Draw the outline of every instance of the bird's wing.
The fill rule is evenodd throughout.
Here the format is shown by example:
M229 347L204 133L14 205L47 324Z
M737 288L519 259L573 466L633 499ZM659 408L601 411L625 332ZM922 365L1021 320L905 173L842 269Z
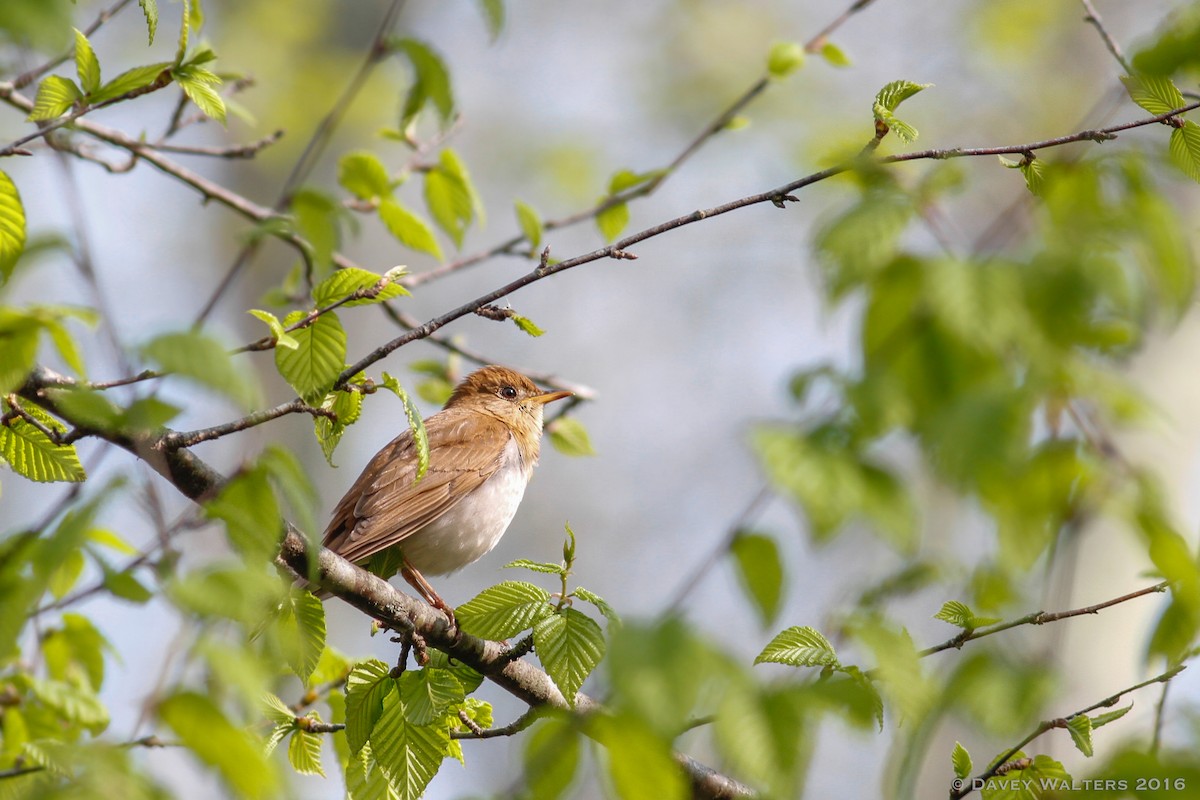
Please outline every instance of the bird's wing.
M352 562L358 563L395 544L434 521L495 473L500 467L502 455L511 435L507 426L490 416L451 409L434 415L426 423L431 458L428 471L420 481L415 481L417 466L416 451L411 431L405 431L375 455L351 488L338 504L324 536L323 545Z

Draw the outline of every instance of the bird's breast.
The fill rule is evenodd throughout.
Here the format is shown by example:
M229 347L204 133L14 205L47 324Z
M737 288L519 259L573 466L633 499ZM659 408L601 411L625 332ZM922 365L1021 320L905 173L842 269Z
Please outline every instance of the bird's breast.
M402 544L403 553L412 565L424 574L441 575L453 572L475 561L494 548L510 524L521 501L533 467L523 460L515 442L510 439L501 457L501 465L495 473L436 520L405 539Z

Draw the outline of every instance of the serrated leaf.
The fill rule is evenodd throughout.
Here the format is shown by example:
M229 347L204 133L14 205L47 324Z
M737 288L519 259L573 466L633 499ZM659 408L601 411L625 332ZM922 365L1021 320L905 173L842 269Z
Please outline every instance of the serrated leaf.
M408 394L394 377L385 372L382 375L382 384L398 396L402 402L410 429L412 433L417 456L418 464L414 482L419 481L426 475L430 464L430 452L428 436L422 419L418 410Z
M630 218L630 214L627 203L621 202L604 209L595 216L598 229L606 242L613 242L626 227Z
M361 200L369 200L390 196L392 188L392 180L384 164L374 153L367 151L356 151L344 155L339 162L338 183Z
M841 666L831 643L818 631L808 626L799 627L793 626L777 634L772 640L754 660L755 664L770 662L800 667L825 666Z
M99 88L101 81L100 65L92 47L83 33L75 28L75 59L77 75L84 93L90 93Z
M39 86L33 109L27 117L27 121L46 121L55 119L66 112L82 97L82 93L76 84L70 79L55 75L50 75L43 79Z
M575 696L586 679L602 659L606 648L606 643L600 626L588 616L571 607L565 607L560 612L542 618L534 625L533 632L535 650L541 663L570 706L574 706Z
M597 608L608 621L612 625L618 626L622 624L620 617L612 606L600 596L583 587L578 587L571 592L571 595L591 604Z
M539 213L531 206L520 200L514 200L514 207L519 226L524 236L529 243L531 250L536 251L541 244L544 228L544 223Z
M346 297L361 289L371 289L385 277L360 268L352 267L337 270L313 288L312 295L314 303L318 308L322 308ZM395 277L389 275L388 280L375 297L365 297L346 302L343 307L349 307L379 303L400 296L410 296L409 291L395 281ZM404 272L397 272L396 277Z
M400 128L406 128L427 103L432 103L437 111L443 127L451 118L454 108L454 100L449 73L439 55L425 43L412 39L404 39L395 43L395 47L406 55L414 70L414 81L407 94L401 114Z
M454 675L447 670L426 667L417 671L406 671L399 680L399 689L405 716L409 723L420 726L432 724L445 718L454 706L462 704L465 699L464 687Z
M436 222L451 238L457 247L461 247L466 228L473 218L474 210L471 191L460 175L439 164L427 171L424 178L424 199L431 215Z
M249 469L233 477L222 486L218 494L205 502L204 507L207 517L225 522L230 545L240 554L250 560L269 557L276 549L283 530L283 521L265 472L261 469Z
M805 54L803 46L794 42L779 42L772 45L768 55L767 64L768 74L774 78L784 78L797 70L804 64Z
M596 454L585 426L574 417L559 417L546 426L546 431L549 435L552 446L557 450L568 456L590 456Z
M278 696L271 692L264 692L261 698L261 702L265 716L273 722L281 724L285 723L290 725L295 723L296 713L281 700Z
M851 60L841 48L831 42L826 42L822 47L819 54L831 65L835 67L848 67L852 65Z
M44 432L20 417L15 417L6 424L0 424L0 457L17 473L35 482L80 482L86 479L86 473L79 460L74 446L55 444ZM63 426L36 406L24 405L23 410L47 428L59 432L66 431Z
M990 617L980 617L975 615L968 606L958 601L947 601L933 617L964 629L971 630L1000 622L1000 618Z
M297 773L325 776L321 763L321 752L323 739L321 735L298 728L292 733L288 749L288 760ZM309 718L317 718L312 713Z
M897 80L887 84L877 93L874 104L888 111L893 113L902 102L934 84L919 84L904 80Z
M1112 711L1097 715L1091 718L1091 725L1093 730L1108 724L1126 715L1132 709L1133 705L1132 703L1128 706Z
M380 205L378 212L381 220L396 239L409 248L432 255L439 260L443 260L443 255L431 228L426 222L393 199L387 198Z
M9 176L0 170L0 286L9 279L18 260L24 251L26 242L26 217L19 191Z
M148 28L148 44L153 45L154 40L157 28L158 18L157 0L138 0L139 4L143 11Z
M783 594L783 568L778 546L772 538L757 533L741 532L735 538L730 549L737 567L737 573L744 590L754 605L764 625L770 625L778 612Z
M1133 101L1142 108L1155 116L1183 107L1187 103L1168 75L1158 75L1136 74L1120 76L1120 79Z
M1185 120L1181 128L1174 129L1171 134L1169 147L1169 151L1173 161L1187 176L1200 183L1200 126L1189 120Z
M249 380L245 372L237 368L223 346L215 340L201 333L181 332L164 334L153 339L142 348L142 353L164 371L178 374L228 396L244 408L251 408L259 403L259 392L256 385Z
M951 755L951 759L954 772L957 778L964 780L971 774L972 768L972 761L968 752L962 744L957 741Z
M543 589L527 582L517 581L506 581L485 590L466 603L457 607L455 613L459 624L465 632L484 638L496 640L506 639L531 628L536 622L549 616L554 612L549 604L550 594Z
M41 679L25 676L30 692L42 703L53 710L64 721L81 725L96 734L102 731L109 725L109 712L96 694L89 688L57 680Z
M358 753L370 737L377 722L383 711L383 703L385 698L396 691L396 682L390 675L390 667L376 658L355 664L347 680L346 697L346 734L351 753Z
M231 723L212 700L200 694L191 692L180 692L168 697L159 704L157 710L158 717L174 732L180 743L201 760L215 768L221 776L241 797L261 797L273 795L278 789L278 776L262 749L247 732Z
M249 309L247 313L266 323L271 331L276 346L294 350L299 346L295 338L285 331L283 324L274 314L261 309Z
M295 656L289 659L291 668L303 682L308 683L325 649L326 637L326 623L323 603L314 595L307 591L293 591L291 598L292 611L297 627L297 644Z
M133 68L120 74L91 94L90 99L93 104L99 104L136 90L142 89L162 79L169 82L171 76L169 71L172 65L170 62L160 62L154 64ZM162 77L166 71L166 78Z
M1092 719L1085 714L1079 714L1067 720L1066 726L1074 744L1085 757L1093 756L1092 731Z
M422 726L414 725L406 719L404 705L398 692L389 694L384 700L382 713L371 735L371 752L400 800L419 800L450 749L450 741L447 726L440 724Z
M336 466L332 460L332 456L346 428L359 418L364 396L359 392L342 390L325 395L320 407L332 411L337 417L336 422L320 415L314 419L314 431L326 459L330 466ZM361 374L354 377L352 381L361 381Z
M298 342L295 349L275 348L274 355L275 364L281 376L307 401L312 401L327 393L344 367L346 354L346 335L336 314L331 312L318 317L311 325L292 331L291 336ZM298 311L287 316L283 322L289 326L305 316L304 312Z
M563 568L561 564L557 564L546 562L536 562L526 559L517 559L506 564L501 568L519 568L528 569L535 572L551 574L562 574Z
M533 337L540 337L546 332L538 326L531 320L518 314L512 313L510 318L522 331Z
M219 76L204 68L192 66L178 68L172 71L172 76L190 100L207 116L224 125L226 120L226 106L222 97L213 87L221 83Z

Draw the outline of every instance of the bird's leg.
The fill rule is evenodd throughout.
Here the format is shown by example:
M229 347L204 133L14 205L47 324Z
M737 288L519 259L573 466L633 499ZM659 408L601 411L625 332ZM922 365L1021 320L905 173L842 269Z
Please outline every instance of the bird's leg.
M427 602L447 615L451 628L457 628L457 623L453 610L438 594L421 574L406 558L402 556L402 563L400 574Z

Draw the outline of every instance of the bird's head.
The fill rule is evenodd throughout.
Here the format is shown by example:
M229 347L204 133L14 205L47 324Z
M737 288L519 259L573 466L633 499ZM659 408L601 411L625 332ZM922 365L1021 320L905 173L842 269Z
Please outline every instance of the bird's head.
M565 391L543 392L527 377L511 369L499 366L489 365L475 371L458 384L446 404L446 408L458 407L473 410L499 418L515 430L536 436L541 433L543 421L543 409L546 404L571 396L571 392Z

